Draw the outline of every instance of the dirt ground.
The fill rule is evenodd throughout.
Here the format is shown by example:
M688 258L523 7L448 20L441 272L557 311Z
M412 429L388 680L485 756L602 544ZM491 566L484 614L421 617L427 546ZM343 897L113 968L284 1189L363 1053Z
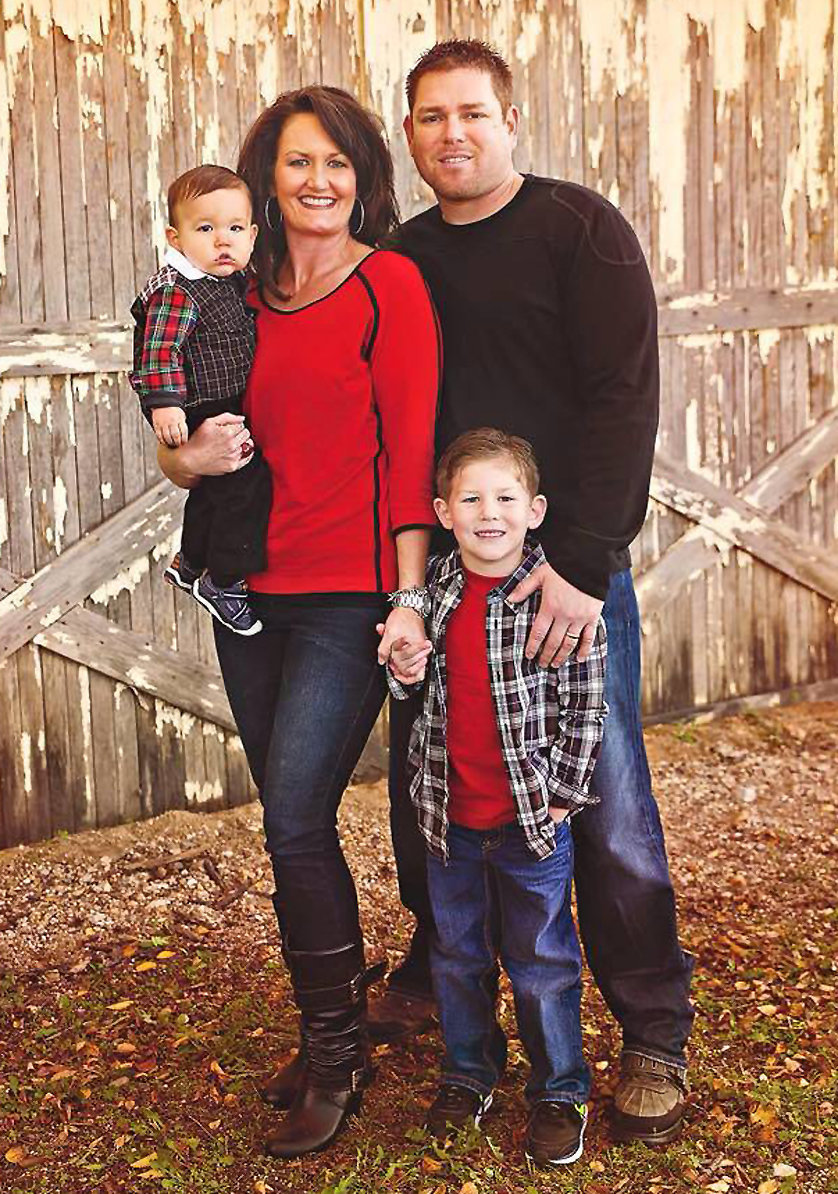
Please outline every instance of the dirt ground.
M838 1191L838 1015L836 1011L838 900L838 704L819 704L653 729L647 738L678 897L684 944L696 957L690 1103L684 1135L665 1151L612 1145L606 1114L619 1052L614 1025L589 981L584 1034L596 1081L586 1155L569 1173L529 1171L521 1156L526 1064L517 1042L485 1131L441 1150L417 1130L434 1091L440 1041L434 1031L405 1046L379 1048L377 1081L367 1095L362 1116L325 1155L285 1165L260 1156L260 1138L274 1116L257 1100L256 1081L294 1045L294 1017L276 941L258 805L218 814L171 813L152 821L0 852L0 1190L5 1194L115 1194L141 1188L212 1194L350 1194L389 1190L417 1194L535 1194L552 1189L604 1194L706 1190L714 1194ZM358 887L369 956L396 959L410 929L396 894L383 785L351 788L343 805L342 833ZM510 1000L503 994L503 1021L514 1036Z

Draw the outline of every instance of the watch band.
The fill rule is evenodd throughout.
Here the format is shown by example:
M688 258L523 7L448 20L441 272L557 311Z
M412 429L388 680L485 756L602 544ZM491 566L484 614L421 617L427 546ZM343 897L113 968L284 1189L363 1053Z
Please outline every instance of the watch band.
M428 588L423 586L410 588L399 589L387 595L387 599L393 608L405 608L412 609L423 617L427 617L430 612L430 594Z

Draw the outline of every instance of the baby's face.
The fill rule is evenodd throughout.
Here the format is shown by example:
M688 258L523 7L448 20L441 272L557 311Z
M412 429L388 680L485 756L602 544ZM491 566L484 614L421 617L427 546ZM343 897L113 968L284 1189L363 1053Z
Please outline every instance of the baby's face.
M252 221L251 205L248 193L242 188L230 187L181 202L175 211L176 225L167 229L168 243L182 253L196 267L206 273L218 277L226 277L248 265L258 228Z

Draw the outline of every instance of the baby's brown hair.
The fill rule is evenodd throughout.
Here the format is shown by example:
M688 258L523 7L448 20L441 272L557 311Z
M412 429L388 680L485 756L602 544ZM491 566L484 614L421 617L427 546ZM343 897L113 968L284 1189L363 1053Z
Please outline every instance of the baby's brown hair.
M221 189L241 189L252 199L250 189L244 179L228 168L216 165L203 165L187 171L174 180L167 191L168 224L175 227L177 206Z

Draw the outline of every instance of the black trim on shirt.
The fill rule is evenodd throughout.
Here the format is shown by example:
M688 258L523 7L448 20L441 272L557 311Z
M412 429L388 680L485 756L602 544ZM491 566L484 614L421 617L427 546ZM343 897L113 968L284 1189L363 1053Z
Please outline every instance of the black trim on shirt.
M369 361L374 347L378 332L380 319L380 309L372 285L359 269L358 277L367 292L373 312L373 322L369 335L361 347L361 356L365 361Z

